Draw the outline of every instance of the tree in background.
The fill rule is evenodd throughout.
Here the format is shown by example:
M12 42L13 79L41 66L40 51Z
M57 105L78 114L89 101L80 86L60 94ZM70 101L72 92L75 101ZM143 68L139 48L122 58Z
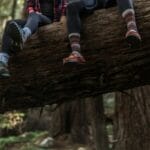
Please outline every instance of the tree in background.
M1 33L0 38L1 40L1 37L5 24L7 20L19 18L21 17L21 13L24 6L23 3L24 5L25 0L10 0L12 1L8 0L0 0L0 35Z
M99 97L83 99L75 100L77 101L63 103L53 114L52 117L52 125L51 132L53 136L58 138L65 135L69 135L69 137L73 143L88 145L92 148L93 146L97 150L108 150L108 139L106 129L106 118L104 114L104 111L103 100L102 96L99 96Z
M115 150L150 150L150 86L142 86L144 87L139 87L134 89L126 90L128 91L120 92L116 93L116 113L115 118L116 116L115 123L115 138L117 142L116 141L115 147L114 145Z

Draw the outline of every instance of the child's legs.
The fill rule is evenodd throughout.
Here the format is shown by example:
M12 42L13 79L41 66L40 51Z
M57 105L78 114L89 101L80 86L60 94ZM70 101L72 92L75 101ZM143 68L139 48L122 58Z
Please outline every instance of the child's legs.
M100 9L108 7L112 7L111 6L112 5L114 4L106 4L108 3L106 2L111 0L99 0L98 1L96 9ZM110 5L110 6L106 6L106 5ZM113 1L112 0L111 1L112 3Z
M141 38L140 33L139 35L136 23L135 14L133 5L133 1L131 0L117 0L118 6L122 15L123 18L126 23L127 27L127 29L126 36L125 36L127 41L131 47L138 47L140 46Z
M105 1L107 0L99 0L99 3L97 4L97 8L96 6L93 10L87 10L85 5L83 1L81 0L69 0L69 3L67 7L67 22L68 32L69 34L76 33L80 33L81 31L81 21L80 16L86 16L87 13L87 15L94 11L94 9L100 9L104 8L105 4Z
M46 24L50 24L51 22L51 20L47 17L41 14L34 13L30 13L32 14L29 14L27 21L27 22L24 27L28 27L31 31L32 34L36 32L39 26L46 25Z
M1 52L6 53L10 55L12 48L12 40L8 33L8 31L9 23L12 21L8 21L5 27L5 28L2 40L2 47ZM19 25L22 27L25 25L26 21L24 20L12 20L14 21Z
M64 64L71 63L75 63L80 64L85 63L85 59L83 57L79 52L80 52L80 37L81 27L80 12L84 10L85 8L85 7L82 0L69 0L69 3L67 7L67 25L69 37L70 45L72 52L69 56L69 57L64 58L63 61Z
M74 1L69 1L69 3L67 7L67 26L69 35L75 33L76 33L80 34L81 30L81 26L80 13L82 10L83 8L84 10L84 5L82 1L81 0L78 0Z

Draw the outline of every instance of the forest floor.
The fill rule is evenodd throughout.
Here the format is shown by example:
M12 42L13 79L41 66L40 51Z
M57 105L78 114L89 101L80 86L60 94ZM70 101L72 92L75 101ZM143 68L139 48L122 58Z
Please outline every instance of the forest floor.
M34 131L39 129L37 129L38 124L41 125L42 120L38 118L33 118L31 117L33 124L31 124L30 123L31 129L33 125L34 130L27 130L33 132L27 132L23 131L18 128L15 127L15 131L19 131L16 133L20 134L21 132L21 135L15 136L9 136L15 134L10 134L11 132L8 133L9 129L6 133L7 134L2 134L1 129L3 132L3 128L10 127L9 116L13 116L11 115L7 114L5 115L0 115L0 136L1 134L0 141L0 150L95 150L94 146L94 143L85 145L78 144L71 142L69 135L65 135L60 137L56 139L51 138L49 133L48 132L45 128L41 130L46 130L45 132L43 131ZM103 98L107 100L104 101L105 113L108 118L113 114L114 114L114 101L112 97L114 96L110 95L107 95ZM107 131L109 140L109 145L110 149L112 148L113 144L113 126L114 125L110 124L106 126ZM18 121L18 114L20 118L24 117L23 113L17 112L13 112L14 119L15 117ZM43 113L43 120L46 115L49 117L49 109L48 110L44 110L48 112L48 114ZM41 107L39 111L38 108L35 112L36 116L41 109ZM32 110L32 112L28 111L28 113L34 115L34 111ZM47 121L46 124L50 124ZM44 128L44 124L42 124L43 126ZM25 125L28 126L29 124ZM36 123L36 124L33 123L37 122Z
M0 138L0 150L95 150L92 148L84 145L78 144L74 144L70 142L67 140L62 139L62 141L57 141L53 139L52 138L47 136L49 134L46 132L33 132L29 133L25 133L19 136L12 136L4 138Z

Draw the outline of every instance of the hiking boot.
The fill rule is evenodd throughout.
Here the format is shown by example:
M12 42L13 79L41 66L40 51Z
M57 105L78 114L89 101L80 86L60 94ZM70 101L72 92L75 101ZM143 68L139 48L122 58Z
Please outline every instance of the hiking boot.
M127 27L126 39L128 43L131 48L136 48L140 47L141 43L141 37L139 33L138 32L136 21L135 17L135 13L133 9L129 9L125 10L122 14L122 16L126 23Z
M10 22L10 23L8 27L8 33L12 39L12 47L14 47L18 50L22 50L23 49L24 39L23 37L24 35L22 28L14 21Z
M0 78L9 78L10 76L10 74L6 64L1 61L0 62Z
M131 29L132 30L128 30L126 34L126 39L128 43L131 48L136 48L140 47L141 43L141 37L139 33L138 32L138 31Z
M85 64L86 61L82 55L77 51L73 51L69 56L63 59L63 63L64 65L67 64Z

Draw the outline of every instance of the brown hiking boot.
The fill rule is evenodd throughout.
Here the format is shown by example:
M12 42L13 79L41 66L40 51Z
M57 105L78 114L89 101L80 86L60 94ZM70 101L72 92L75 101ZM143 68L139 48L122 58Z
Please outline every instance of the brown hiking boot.
M133 9L129 9L125 10L122 14L122 18L123 17L127 25L127 28L126 39L128 43L131 48L136 48L140 47L141 43L141 37L139 33L138 32L137 26L136 24L135 13Z
M131 29L132 30L128 30L126 34L126 39L130 47L131 46L132 48L136 48L140 47L141 43L141 37L139 33L138 32L138 31Z
M12 39L12 44L13 48L14 48L18 51L22 50L23 48L23 43L24 45L23 38L23 34L24 36L22 28L14 21L13 21L11 22L10 23L8 27L8 32L10 36Z
M82 55L77 51L73 51L69 56L63 59L63 63L64 65L69 63L74 64L85 64L86 61Z

